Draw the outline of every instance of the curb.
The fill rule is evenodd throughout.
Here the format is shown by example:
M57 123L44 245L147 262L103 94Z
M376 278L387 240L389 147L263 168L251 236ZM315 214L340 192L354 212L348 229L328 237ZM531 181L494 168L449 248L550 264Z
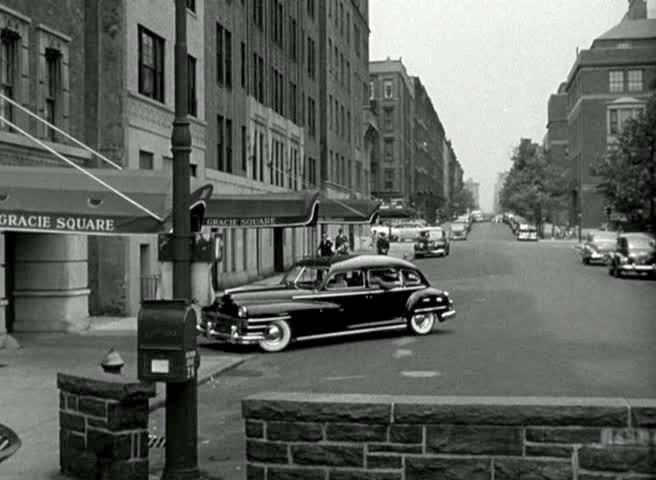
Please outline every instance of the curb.
M213 380L220 375L239 366L240 365L251 358L251 356L247 356L236 360L227 366L219 367L218 369L208 373L203 376L198 378L197 382L197 386L199 387ZM163 397L164 398L156 399L149 405L149 413L152 413L166 405L166 397L164 394Z

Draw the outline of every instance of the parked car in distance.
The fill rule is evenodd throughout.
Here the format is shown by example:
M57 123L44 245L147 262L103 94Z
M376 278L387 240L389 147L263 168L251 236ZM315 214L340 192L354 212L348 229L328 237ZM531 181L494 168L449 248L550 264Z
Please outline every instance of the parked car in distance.
M629 273L646 274L652 276L656 275L656 240L652 235L645 233L622 233L617 238L615 250L610 253L608 265L610 276L620 277L624 274Z
M198 327L199 332L207 338L235 344L255 344L268 353L283 350L295 341L390 330L404 330L417 335L429 334L437 324L455 316L454 304L448 293L432 287L421 271L413 264L401 259L380 255L348 255L305 259L295 264L284 276L279 284L271 286L246 287L228 290L211 305L203 308Z
M586 265L591 264L601 264L606 265L609 259L609 254L615 249L617 240L618 232L597 230L588 232L585 235L580 250L582 263Z
M451 240L466 240L468 235L468 227L466 223L460 222L455 222L450 225L450 236L449 234Z
M414 246L415 254L415 258L438 255L439 256L447 256L450 252L450 246L448 237L444 229L440 227L431 227L420 231Z
M518 241L538 241L538 237L537 230L536 226L529 224L524 223L519 225L517 229L516 237Z

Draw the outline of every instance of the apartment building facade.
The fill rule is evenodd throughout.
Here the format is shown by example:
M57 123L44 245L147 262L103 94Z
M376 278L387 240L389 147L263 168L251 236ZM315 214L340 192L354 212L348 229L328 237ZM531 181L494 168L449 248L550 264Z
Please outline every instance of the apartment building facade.
M464 182L463 187L464 188L471 193L475 209L480 209L480 196L479 192L480 184L476 182L470 177Z
M632 13L611 29L593 41L590 48L579 51L565 83L567 98L567 137L568 161L573 172L575 186L570 195L571 211L575 212L576 222L584 228L599 227L606 219L604 211L607 202L597 188L601 179L595 176L592 167L597 160L605 155L615 145L616 137L627 119L638 115L645 108L646 100L653 91L656 78L656 18L638 18L638 3L632 1L630 5Z
M388 59L380 61L370 61L369 66L370 79L369 86L369 100L376 102L379 113L380 140L377 150L379 154L372 163L372 195L386 202L402 201L405 205L410 205L412 190L415 183L414 150L414 85L401 60Z
M411 196L411 201L415 206L419 216L430 222L435 221L440 209L445 206L444 179L443 181L444 169L443 144L445 140L445 134L443 126L426 89L419 77L411 77L414 87L414 184Z

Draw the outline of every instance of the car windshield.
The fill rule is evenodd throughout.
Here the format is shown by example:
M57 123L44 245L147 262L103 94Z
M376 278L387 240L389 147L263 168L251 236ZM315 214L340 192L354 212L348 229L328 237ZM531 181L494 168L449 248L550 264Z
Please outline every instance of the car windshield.
M453 223L452 226L452 230L463 230L467 227L462 223Z
M308 288L312 289L317 288L321 285L328 271L328 268L309 265L296 265L289 270L283 277L280 284L288 285L292 285L298 288Z
M422 239L438 240L443 238L443 231L440 229L434 229L429 231L423 232L422 233L419 238Z
M536 227L527 225L521 225L519 229L520 231L527 232L534 232L536 231Z
M592 242L599 245L615 245L616 241L616 234L612 233L607 234L596 234L592 236Z

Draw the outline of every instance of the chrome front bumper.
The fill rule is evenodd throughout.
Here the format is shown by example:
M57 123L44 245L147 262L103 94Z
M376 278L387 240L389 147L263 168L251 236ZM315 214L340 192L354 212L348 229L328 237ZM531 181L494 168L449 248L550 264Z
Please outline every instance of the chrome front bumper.
M250 345L259 343L263 338L263 334L245 335L239 334L237 326L233 325L230 328L230 332L222 332L212 328L211 322L209 325L209 329L200 324L197 324L197 330L199 334L209 339L221 341L227 343L239 345Z
M630 272L638 272L643 273L656 272L656 264L647 265L628 264L620 264L616 266L620 270Z

